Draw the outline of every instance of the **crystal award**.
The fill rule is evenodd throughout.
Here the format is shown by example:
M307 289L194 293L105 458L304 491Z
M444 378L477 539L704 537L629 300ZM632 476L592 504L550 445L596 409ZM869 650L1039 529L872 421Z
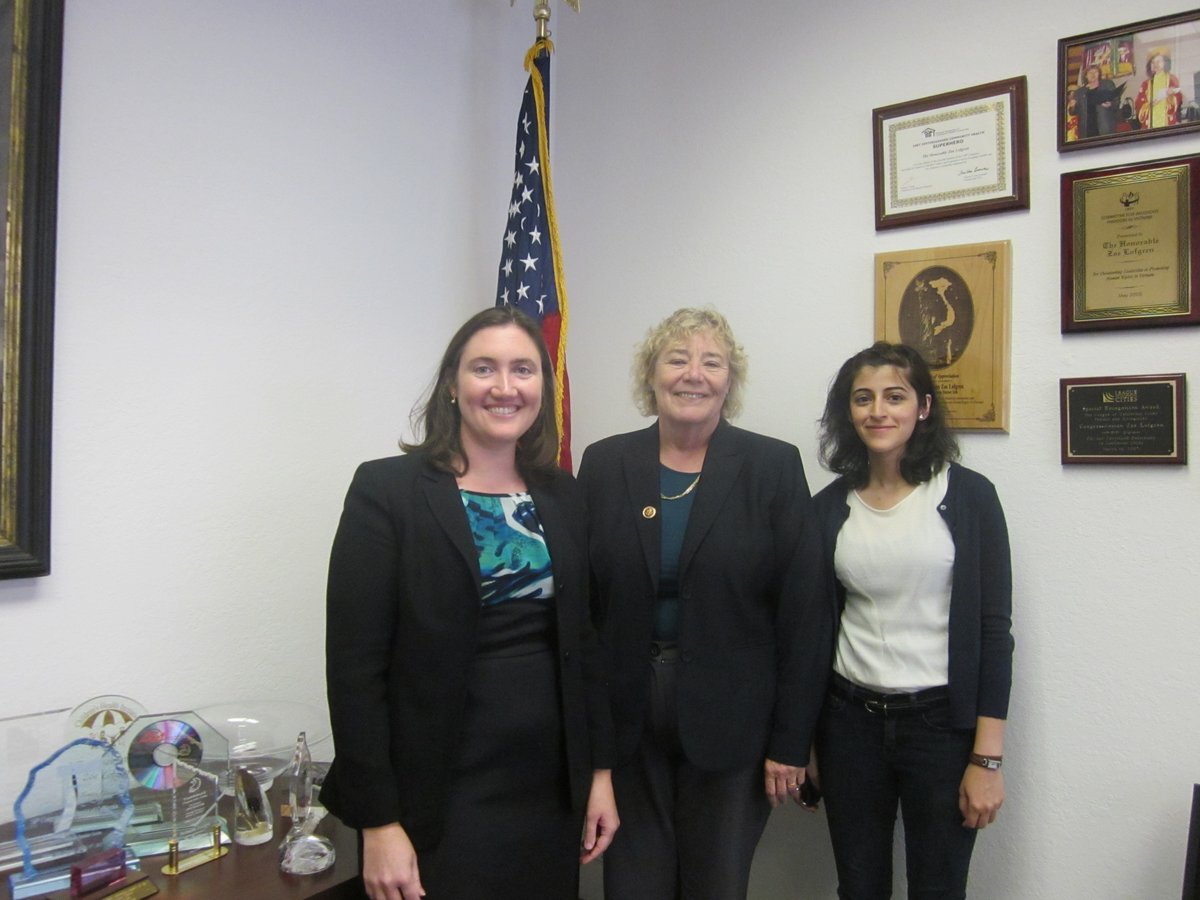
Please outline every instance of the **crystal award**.
M125 758L132 786L129 792L139 807L150 806L158 809L158 820L130 826L126 842L143 856L167 853L171 841L182 851L199 850L211 845L213 828L224 830L225 824L216 811L223 787L229 780L229 753L227 740L203 718L192 711L140 716L121 734L114 746Z
M285 873L297 875L315 874L324 871L333 865L336 857L335 848L329 839L313 832L325 814L323 807L313 807L313 766L305 734L302 730L298 735L291 762L288 768L288 798L292 825L280 848L280 867Z
M35 896L70 885L70 862L101 851L121 850L135 809L129 791L130 779L122 757L108 742L82 737L67 744L31 770L25 786L14 805L16 840L22 859L21 871L9 877L12 898ZM136 863L136 857L131 854L127 864Z

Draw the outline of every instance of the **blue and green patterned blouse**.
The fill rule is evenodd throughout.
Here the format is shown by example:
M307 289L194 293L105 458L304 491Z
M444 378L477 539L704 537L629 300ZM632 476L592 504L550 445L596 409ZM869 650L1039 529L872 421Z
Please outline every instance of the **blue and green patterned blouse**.
M554 596L553 571L542 525L530 494L526 492L500 495L460 490L461 495L478 552L483 591L482 603L488 606L514 599L539 601L547 604Z

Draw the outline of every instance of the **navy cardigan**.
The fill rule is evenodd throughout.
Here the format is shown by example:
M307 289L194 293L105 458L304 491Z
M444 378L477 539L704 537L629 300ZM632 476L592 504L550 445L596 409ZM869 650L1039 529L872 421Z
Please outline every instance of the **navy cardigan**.
M949 618L949 641L948 684L952 726L959 728L975 728L977 716L1007 718L1012 671L1011 598L1012 591L1010 549L1004 514L994 487L985 476L957 464L950 465L947 494L938 508L951 533L955 549ZM814 500L821 527L826 575L836 587L838 619L845 602L845 590L834 575L833 558L838 534L850 511L846 501L850 486L843 476L822 490Z

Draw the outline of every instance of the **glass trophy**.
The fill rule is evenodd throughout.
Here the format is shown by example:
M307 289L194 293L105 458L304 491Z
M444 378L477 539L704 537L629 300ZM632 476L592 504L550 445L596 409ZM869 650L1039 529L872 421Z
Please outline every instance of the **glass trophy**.
M130 777L121 754L105 741L81 737L67 744L31 770L24 788L14 805L16 838L15 843L21 855L21 870L8 878L13 899L17 900L68 887L71 881L71 862L99 853L123 856L125 868L138 868L138 860L135 854L122 848L136 809L130 795Z
M169 852L173 843L175 851L204 850L212 845L214 829L219 836L225 828L225 822L217 813L217 804L229 779L229 748L226 739L202 717L192 711L139 716L123 732L114 745L126 761L131 785L130 794L138 808L152 807L158 810L157 820L131 825L126 834L126 843L141 855L155 855Z
M286 873L296 875L318 874L332 866L336 857L335 848L328 838L315 834L315 829L325 815L325 808L313 805L313 765L305 734L302 730L298 735L288 771L288 807L293 823L280 848L280 869Z
M293 829L306 819L311 809L313 792L313 770L311 754L307 742L306 732L302 731L298 734L288 772L288 793L289 809Z
M252 772L246 767L239 766L234 769L233 777L235 789L235 810L234 841L243 845L256 845L270 841L273 837L273 818L270 804L263 790Z

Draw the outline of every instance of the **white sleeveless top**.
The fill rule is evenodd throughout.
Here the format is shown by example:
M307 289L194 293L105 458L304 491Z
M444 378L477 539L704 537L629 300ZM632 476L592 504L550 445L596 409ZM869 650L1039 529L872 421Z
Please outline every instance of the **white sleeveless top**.
M849 516L838 534L834 558L836 576L847 592L834 663L834 670L857 685L882 692L908 692L948 684L948 620L955 550L949 529L938 510L948 488L948 465L889 510L872 509L853 491L848 494Z

